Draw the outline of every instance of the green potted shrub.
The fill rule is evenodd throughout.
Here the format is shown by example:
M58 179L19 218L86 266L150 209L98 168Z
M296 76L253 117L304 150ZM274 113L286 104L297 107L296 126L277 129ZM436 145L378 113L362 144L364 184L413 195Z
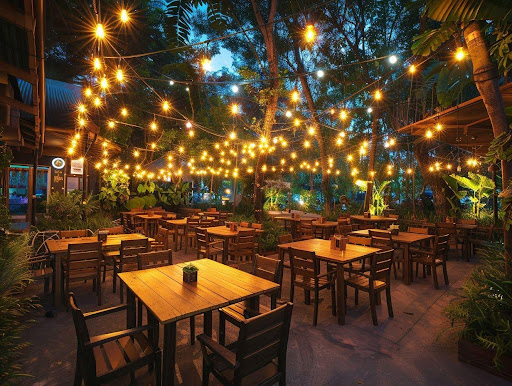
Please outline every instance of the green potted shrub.
M198 268L194 265L190 263L189 264L183 267L183 281L187 283L190 283L197 282Z

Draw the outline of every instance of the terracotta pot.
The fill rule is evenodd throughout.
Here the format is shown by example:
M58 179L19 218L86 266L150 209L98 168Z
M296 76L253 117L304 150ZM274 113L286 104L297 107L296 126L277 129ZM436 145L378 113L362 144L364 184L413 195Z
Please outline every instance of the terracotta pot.
M501 377L510 381L512 381L512 358L503 356L501 358L502 368L498 369L494 366L493 360L495 355L495 350L488 350L472 342L465 339L459 339L458 344L458 359L493 374Z

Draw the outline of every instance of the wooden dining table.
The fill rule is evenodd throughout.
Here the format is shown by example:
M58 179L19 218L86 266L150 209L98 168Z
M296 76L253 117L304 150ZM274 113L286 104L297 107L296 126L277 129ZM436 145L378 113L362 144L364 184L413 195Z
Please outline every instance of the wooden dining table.
M392 242L399 244L403 248L404 258L404 268L403 282L408 285L412 282L413 278L412 271L412 265L410 260L409 249L410 245L419 244L426 241L431 241L435 237L434 235L413 233L409 232L400 232L396 235L392 235ZM350 233L352 235L364 237L369 237L369 230L358 230Z
M167 385L173 385L175 380L176 344L176 325L177 321L202 314L204 315L204 333L212 336L212 311L228 305L244 301L251 302L250 306L257 309L259 305L259 295L280 290L278 284L208 259L199 259L192 263L199 269L197 283L184 283L182 269L188 263L184 263L162 267L136 271L120 273L119 277L127 287L127 328L134 328L137 320L135 302L136 298L146 306L150 320L156 319L163 327L164 334L163 343L162 384Z
M292 236L293 239L295 240L299 238L298 225L300 223L301 219L300 217L295 217L289 216L283 215L285 216L278 216L274 217L274 220L283 221L286 229L288 229L288 224L290 224L290 232Z
M318 221L313 221L312 224L314 233L316 232L316 228L318 228L322 230L322 238L328 240L330 237L335 231L338 225L338 223L334 221L323 221L325 222L321 223Z
M91 242L98 241L98 236L91 236L89 237L68 238L60 239L51 239L46 241L46 245L50 254L54 256L54 303L56 307L60 306L62 303L62 295L61 291L62 283L62 260L67 257L68 247L69 244L78 244L86 242ZM130 233L128 234L123 234L107 235L107 240L102 243L103 250L107 251L119 249L123 240L129 240L144 239L147 237L138 233ZM149 241L154 241L150 237Z
M156 226L159 220L163 218L163 216L159 214L154 214L150 216L149 214L138 214L134 216L136 217L144 220L144 234L148 236L149 237L153 237L156 233L157 226Z
M384 224L384 226L398 222L398 219L383 216L371 215L371 217L366 217L363 215L350 215L350 218L356 221L357 222L364 223L365 225L374 224Z
M223 240L223 255L222 262L225 263L228 258L228 249L229 241L237 237L239 232L242 231L255 230L255 234L257 237L262 235L264 231L262 229L258 229L238 226L236 231L231 231L229 227L223 226L218 226L212 227L205 228L210 236Z
M338 324L345 325L345 304L344 281L344 265L369 257L381 249L376 248L351 244L347 244L346 249L342 251L337 249L331 249L331 241L320 239L309 239L300 241L278 245L279 255L280 260L284 262L284 253L292 248L310 252L315 252L317 258L332 264L336 264L337 270L336 289L337 297Z

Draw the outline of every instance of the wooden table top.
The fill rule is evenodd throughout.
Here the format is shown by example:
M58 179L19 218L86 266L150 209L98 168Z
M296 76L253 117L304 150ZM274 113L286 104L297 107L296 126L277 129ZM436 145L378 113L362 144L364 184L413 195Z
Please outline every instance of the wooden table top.
M367 218L362 215L350 215L350 218L361 221L365 221L382 222L389 222L398 221L398 219L391 218L382 216L373 215L369 218Z
M50 253L58 253L67 252L68 246L70 244L74 244L87 242L98 241L97 236L91 236L89 237L70 238L60 239L55 239L47 240L46 244ZM130 234L125 234L107 235L107 240L104 242L102 244L104 248L109 248L118 247L121 245L121 241L126 240L144 239L148 237L138 233L128 233ZM154 239L149 238L150 242Z
M431 239L435 237L434 235L421 234L408 232L399 232L398 235L392 235L392 240L399 243L406 243L408 244L415 243ZM369 237L369 230L357 230L359 231L354 231L349 234L356 236Z
M204 229L207 229L209 235L211 235L221 237L235 237L238 235L238 231L242 230L240 231L254 230L256 234L260 234L263 233L263 230L259 229L245 227L241 227L239 226L236 231L231 231L228 227L224 226L217 226L215 227L209 227Z
M148 220L153 220L151 219L157 220L162 218L163 216L158 214L154 214L151 216L150 216L147 214L137 214L136 217Z
M173 225L185 225L187 224L187 220L185 217L184 219L180 219L168 220L166 222Z
M292 221L296 221L297 222L301 220L301 218L296 218L289 216L277 216L273 218L276 220Z
M315 252L317 257L323 260L335 263L349 263L371 255L381 250L380 248L376 248L351 244L347 244L346 250L342 251L334 249L331 249L331 240L326 240L318 239L313 239L305 240L278 245L279 248L284 248L286 249L290 247L302 250L304 251Z
M251 297L279 289L279 284L263 279L245 272L208 259L193 260L194 265L199 269L197 283L183 283L182 267L189 263L183 263L162 267L136 271L120 273L118 276L151 311L160 322L164 324L196 315L247 299Z
M321 228L324 227L324 228L333 227L337 227L338 223L333 221L325 221L324 223L320 223L317 221L313 221L312 224L313 226Z

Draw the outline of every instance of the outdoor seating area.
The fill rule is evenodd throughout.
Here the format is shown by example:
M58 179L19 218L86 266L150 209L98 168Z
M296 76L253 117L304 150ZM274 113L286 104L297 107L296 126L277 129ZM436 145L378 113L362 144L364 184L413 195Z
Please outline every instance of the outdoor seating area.
M507 385L512 381L512 89L510 81L511 9L503 2L432 0L290 2L275 0L219 1L0 0L0 323L0 385L340 385L344 384L413 385Z

